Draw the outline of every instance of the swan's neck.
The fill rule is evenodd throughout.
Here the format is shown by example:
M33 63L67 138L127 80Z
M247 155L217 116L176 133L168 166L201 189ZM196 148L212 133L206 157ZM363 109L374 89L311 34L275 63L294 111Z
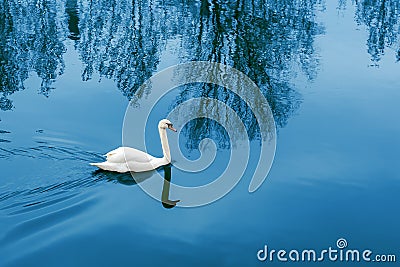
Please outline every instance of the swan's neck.
M164 159L169 163L171 162L171 158L169 146L167 136L166 129L164 129L160 128L159 131L161 142L163 153Z

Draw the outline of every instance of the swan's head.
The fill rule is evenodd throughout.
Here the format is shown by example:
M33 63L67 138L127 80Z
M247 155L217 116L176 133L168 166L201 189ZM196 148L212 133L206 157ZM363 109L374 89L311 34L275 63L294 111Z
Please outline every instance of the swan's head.
M160 129L167 129L167 128L175 132L176 132L178 131L174 128L172 123L167 119L163 119L159 122L158 127Z

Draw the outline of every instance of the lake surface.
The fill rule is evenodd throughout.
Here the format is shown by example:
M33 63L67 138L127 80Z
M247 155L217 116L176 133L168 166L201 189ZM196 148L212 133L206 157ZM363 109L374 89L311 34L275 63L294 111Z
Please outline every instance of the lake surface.
M370 250L376 255L395 255L400 258L399 204L400 98L400 2L395 0L359 1L232 1L228 4L223 1L110 1L94 0L24 1L0 2L0 266L283 266L288 265L363 266L369 263L329 261L319 262L259 262L256 253L266 245L271 249L297 250L337 248L337 239L346 238L349 249ZM256 192L247 193L260 151L260 128L251 110L237 95L209 84L190 84L178 87L160 101L150 116L148 150L151 155L162 156L155 124L179 104L196 97L214 98L224 102L242 119L251 147L250 163L236 187L224 197L208 205L194 208L168 207L147 195L130 175L96 171L89 163L103 161L102 155L122 144L122 130L125 113L131 99L145 100L146 96L137 95L140 86L154 74L176 64L192 61L219 62L238 69L255 82L268 101L275 121L277 136L275 159L266 180ZM198 118L184 125L178 133L182 155L190 159L198 159L200 140L207 138L215 140L217 156L209 169L199 173L186 173L171 165L172 182L186 186L197 186L211 182L228 164L230 150L240 151L217 120ZM149 179L164 175L164 169L158 169ZM211 115L222 116L219 111L206 106ZM180 195L171 190L170 199L181 199Z

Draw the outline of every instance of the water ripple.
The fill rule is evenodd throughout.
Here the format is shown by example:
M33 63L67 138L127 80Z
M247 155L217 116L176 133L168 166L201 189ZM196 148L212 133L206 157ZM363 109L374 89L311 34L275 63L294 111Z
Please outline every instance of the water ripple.
M0 210L8 216L13 216L22 214L45 208L67 200L78 195L86 189L106 182L121 183L127 185L131 185L136 184L130 174L111 173L97 170L93 171L91 166L87 163L105 159L100 154L95 152L85 151L77 147L73 147L56 145L50 145L44 142L39 142L37 146L25 148L0 148L0 158L13 161L15 159L19 160L23 157L33 159L42 164L41 160L61 161L68 160L67 169L65 169L66 163L60 166L56 165L57 170L56 179L59 174L58 182L49 184L37 185L33 188L20 189L12 188L19 185L13 184L0 188Z
M107 182L110 181L102 176L98 177L92 176L71 181L67 181L31 189L4 192L0 193L0 210L5 212L9 216L28 212L46 207L64 201L81 193L83 189L97 185L103 182Z
M103 156L97 153L93 152L83 151L77 147L57 146L48 145L47 143L43 142L36 142L40 145L34 147L22 148L10 148L8 149L4 148L0 148L0 158L9 159L15 156L19 156L33 158L39 158L58 160L72 160L87 161L87 162L99 160L104 160Z
M27 238L42 231L44 231L48 229L82 213L88 209L96 203L96 199L86 199L67 207L51 212L45 214L22 222L16 225L4 235L2 242L9 245L14 242Z

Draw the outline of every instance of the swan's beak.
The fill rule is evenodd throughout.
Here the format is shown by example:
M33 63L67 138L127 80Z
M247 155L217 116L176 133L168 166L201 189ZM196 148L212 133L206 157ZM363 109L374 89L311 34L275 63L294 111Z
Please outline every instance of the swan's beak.
M168 124L168 128L173 131L176 132L178 131L171 125L173 124Z

